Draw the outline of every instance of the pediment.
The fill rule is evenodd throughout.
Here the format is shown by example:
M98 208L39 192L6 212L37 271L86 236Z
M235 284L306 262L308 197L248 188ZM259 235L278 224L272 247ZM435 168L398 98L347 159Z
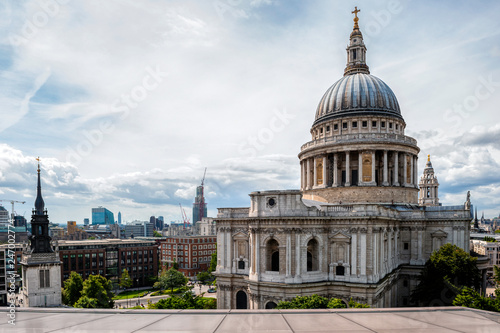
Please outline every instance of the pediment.
M237 232L237 233L233 235L233 239L236 240L248 240L248 235L242 232Z
M336 241L350 241L351 237L351 236L340 231L337 232L331 235L329 235L329 239Z
M446 238L448 235L449 234L440 229L436 231L431 233L431 237L442 238Z

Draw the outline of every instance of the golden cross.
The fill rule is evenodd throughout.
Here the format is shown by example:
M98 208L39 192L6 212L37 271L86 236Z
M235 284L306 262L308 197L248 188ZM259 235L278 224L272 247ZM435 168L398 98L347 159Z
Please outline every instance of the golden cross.
M428 156L428 162L430 162L430 153Z
M38 157L35 159L39 162L40 162L40 158Z
M356 6L354 11L351 12L354 14L355 14L355 18L357 18L357 13L361 11L357 9L357 6Z

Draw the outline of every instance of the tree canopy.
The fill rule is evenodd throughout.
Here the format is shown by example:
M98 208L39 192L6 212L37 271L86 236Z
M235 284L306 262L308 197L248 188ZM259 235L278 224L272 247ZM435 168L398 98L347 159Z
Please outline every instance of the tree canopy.
M131 287L133 282L127 270L128 269L123 269L120 279L119 285L123 288L129 288Z
M83 280L81 276L76 272L72 271L68 279L64 280L64 287L62 291L62 298L63 304L67 305L72 306L78 301L81 296L81 293L83 289Z
M213 277L211 273L207 272L201 272L197 274L197 280L201 282L201 283L205 283L207 280L211 280Z
M100 275L90 275L83 283L82 297L75 303L75 307L104 308L113 308L114 304L113 298L114 294L112 292L112 283L104 277Z
M162 290L170 288L173 293L173 289L179 287L187 285L188 280L182 273L178 271L174 268L168 270L163 272L158 279L158 281L154 284L154 288L158 288Z
M419 283L412 295L412 301L422 306L434 306L451 305L455 297L460 291L462 287L470 287L475 289L479 288L481 280L480 274L476 264L476 259L457 246L448 243L442 246L439 250L434 252L426 263L423 271L421 274Z
M214 272L216 270L217 262L217 251L214 251L211 256L211 259L208 271L210 272Z
M338 298L332 298L330 299L314 294L310 296L297 296L289 301L281 301L277 304L276 309L317 309L336 308L334 309L343 308L347 308L345 302ZM356 302L351 299L349 302L349 307L354 308L369 308L369 305Z
M190 292L186 292L183 296L172 296L168 298L159 300L157 303L152 303L148 304L148 309L216 309L217 302L215 298L209 298L209 299L198 296L193 296Z

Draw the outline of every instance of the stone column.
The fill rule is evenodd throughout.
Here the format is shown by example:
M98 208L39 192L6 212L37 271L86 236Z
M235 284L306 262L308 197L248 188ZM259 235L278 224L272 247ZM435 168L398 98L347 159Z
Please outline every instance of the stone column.
M249 241L251 245L250 247L251 251L249 251L249 270L251 276L255 271L254 262L254 252L255 248L254 245L255 235L253 232L253 230L252 229L250 233L250 237Z
M333 187L337 187L339 185L338 182L338 153L334 153L333 158Z
M306 189L311 189L311 158L308 158L307 161L307 166L306 185Z
M350 186L350 152L348 151L345 152L346 156L346 181L345 186Z
M363 182L362 162L362 151L359 151L358 154L358 186L361 186Z
M229 272L231 272L232 266L232 244L231 229L229 228L227 228L226 241L227 249L227 260L226 262L228 266Z
M414 160L413 156L410 155L410 168L411 166L410 172L411 179L407 182L413 186L414 186Z
M361 245L360 247L361 251L360 258L360 273L366 280L367 270L367 262L369 259L367 255L367 233L366 229L362 229L361 231L360 229L360 241Z
M301 282L301 255L300 236L300 232L296 232L296 248L295 255L296 259L295 278L297 283L300 282Z
M383 165L383 181L382 186L387 186L389 185L388 180L388 154L387 150L384 150Z
M413 183L416 188L418 188L418 157L416 154L414 157L414 164L413 168L414 174L413 172L414 177L414 181Z
M407 173L407 155L405 152L403 155L403 186L406 186L408 184Z
M397 152L398 151L394 152L394 181L393 186L399 186L399 176L398 178L399 164L398 157L399 153Z
M376 177L375 173L376 161L375 162L376 156L376 152L374 151L372 151L372 179L371 183L375 184L376 186Z
M351 264L350 262L351 268L351 275L357 276L358 272L357 271L357 251L358 253L357 246L357 233L352 233L351 244L351 252L350 250L351 256Z
M326 188L328 183L327 174L327 163L326 165L327 158L325 154L323 157L323 164L322 162L323 168L323 182L322 187Z
M291 268L292 264L291 259L291 231L287 231L286 246L286 278L290 278L291 276Z
M316 158L314 158L312 159L313 163L313 188L316 188L318 184L317 183L317 167Z
M256 230L255 237L255 273L257 276L257 281L259 280L260 270L260 231Z
M306 163L303 161L305 160L301 161L301 189L304 190L306 189L305 180L305 167L304 163Z

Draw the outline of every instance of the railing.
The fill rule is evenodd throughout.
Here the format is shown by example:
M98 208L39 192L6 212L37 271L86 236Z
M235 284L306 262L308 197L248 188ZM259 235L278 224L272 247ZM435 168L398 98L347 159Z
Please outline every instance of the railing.
M391 133L359 133L357 134L346 134L328 137L326 137L308 142L301 146L301 151L313 147L319 147L333 143L354 143L359 142L374 141L380 143L386 142L393 143L393 142L413 145L417 146L417 141L410 137L404 135Z
M345 205L341 206L326 206L327 210L327 212L350 212L353 210L353 206L351 205Z

